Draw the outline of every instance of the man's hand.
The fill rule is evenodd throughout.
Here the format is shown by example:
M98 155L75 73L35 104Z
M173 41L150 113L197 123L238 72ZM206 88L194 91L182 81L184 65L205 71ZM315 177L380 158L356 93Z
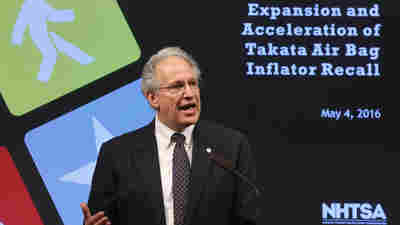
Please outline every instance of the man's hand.
M80 206L82 210L84 217L84 224L87 225L111 225L111 223L108 217L105 216L103 211L99 212L92 216L90 211L86 203L81 203Z

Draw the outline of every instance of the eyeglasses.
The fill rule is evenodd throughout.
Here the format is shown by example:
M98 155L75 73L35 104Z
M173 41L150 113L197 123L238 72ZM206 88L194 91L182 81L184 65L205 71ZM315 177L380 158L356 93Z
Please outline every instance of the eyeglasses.
M159 90L166 89L170 94L177 95L182 94L184 91L185 90L186 82L177 82L177 83L167 86L160 87L158 88ZM199 89L199 82L197 81L189 81L187 84L188 84L192 91L198 91Z

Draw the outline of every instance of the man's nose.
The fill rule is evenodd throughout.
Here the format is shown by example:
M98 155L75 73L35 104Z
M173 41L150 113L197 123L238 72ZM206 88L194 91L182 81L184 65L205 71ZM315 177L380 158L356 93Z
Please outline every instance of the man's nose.
M186 97L193 97L194 95L194 89L189 85L191 84L185 84L183 92L183 96Z

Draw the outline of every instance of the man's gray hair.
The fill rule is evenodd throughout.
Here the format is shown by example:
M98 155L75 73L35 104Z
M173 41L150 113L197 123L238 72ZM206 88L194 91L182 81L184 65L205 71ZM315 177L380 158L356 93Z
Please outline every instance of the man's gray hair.
M197 63L193 58L193 57L179 47L167 47L162 49L152 56L150 58L144 66L142 73L142 77L141 88L143 94L145 95L150 92L156 92L160 86L160 82L155 75L155 68L159 62L166 58L170 56L174 56L181 57L184 59L193 67L195 74L197 80L200 81L201 77L201 72Z

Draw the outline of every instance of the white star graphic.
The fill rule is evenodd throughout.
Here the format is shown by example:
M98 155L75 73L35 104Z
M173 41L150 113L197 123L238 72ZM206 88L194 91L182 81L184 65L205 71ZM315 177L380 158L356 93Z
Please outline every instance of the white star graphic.
M92 161L85 165L71 172L70 172L59 178L60 181L64 182L90 185L96 164L96 161ZM100 150L101 145L105 142L109 140L114 137L95 117L92 117L92 120L95 137L95 141L97 153L98 154Z

